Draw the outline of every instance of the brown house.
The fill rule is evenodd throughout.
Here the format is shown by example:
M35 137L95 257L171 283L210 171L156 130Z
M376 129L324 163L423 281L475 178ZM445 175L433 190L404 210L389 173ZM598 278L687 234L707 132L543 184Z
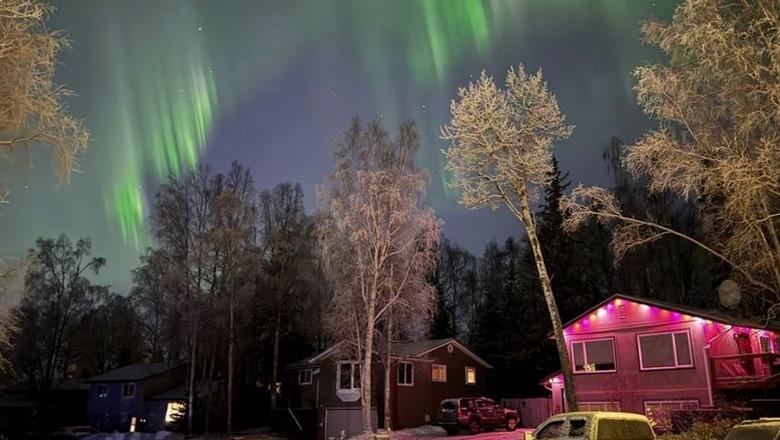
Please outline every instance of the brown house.
M390 407L392 429L400 429L435 423L440 402L446 398L479 396L485 393L486 370L492 367L455 339L438 339L415 342L395 343L392 348ZM283 409L300 429L316 433L316 438L325 440L330 437L338 437L343 430L348 437L361 431L360 400L360 370L358 365L338 344L323 352L287 366L287 383L282 401ZM375 426L382 427L384 410L384 368L378 362L373 369L373 415Z

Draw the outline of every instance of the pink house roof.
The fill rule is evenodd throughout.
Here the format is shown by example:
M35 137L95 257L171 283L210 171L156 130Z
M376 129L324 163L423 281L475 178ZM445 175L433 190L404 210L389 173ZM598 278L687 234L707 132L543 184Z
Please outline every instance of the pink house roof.
M762 323L757 321L735 317L725 312L714 310L705 310L658 300L644 298L621 294L615 294L593 306L574 318L565 323L563 326L565 328L570 326L593 313L605 305L617 299L619 299L678 312L693 316L728 325L766 329L780 330L780 323L775 320L767 320Z

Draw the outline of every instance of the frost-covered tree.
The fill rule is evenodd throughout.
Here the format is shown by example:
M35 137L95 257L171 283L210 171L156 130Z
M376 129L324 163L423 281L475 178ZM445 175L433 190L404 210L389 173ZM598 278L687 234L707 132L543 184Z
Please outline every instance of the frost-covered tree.
M567 138L574 128L567 124L555 98L549 91L540 71L531 75L527 74L522 65L507 72L504 89L500 89L484 71L476 82L459 89L458 98L451 103L452 120L442 130L442 138L451 142L451 146L443 152L448 160L447 169L453 174L453 186L461 190L460 203L471 209L504 205L524 226L533 255L552 324L562 370L564 375L566 399L571 409L577 408L572 370L564 338L562 325L538 237L531 204L539 196L539 188L548 184L553 170L551 148L554 141Z
M68 47L69 41L64 33L47 29L46 21L53 7L37 0L3 0L0 4L0 91L0 154L14 147L42 145L52 150L57 160L56 172L60 179L67 180L75 165L76 155L87 147L89 135L82 121L71 116L66 109L64 99L73 93L53 82L58 56L61 50Z
M763 307L780 305L780 3L773 0L745 2L726 0L688 0L677 8L671 23L649 22L642 25L645 41L657 46L668 55L669 63L638 67L635 72L637 99L645 112L659 122L659 126L642 137L628 151L623 163L635 176L646 179L651 193L670 192L696 204L701 222L701 234L690 236L657 219L636 217L625 213L613 195L598 187L577 187L562 207L570 216L565 225L572 230L592 216L605 223L615 223L612 246L617 259L639 246L669 235L686 240L707 251L731 268L734 277Z
M328 315L329 327L336 340L342 342L359 361L363 431L371 433L372 379L372 366L377 357L375 342L380 326L392 336L391 317L401 315L432 315L435 302L435 289L426 282L435 261L435 249L439 234L439 222L431 209L422 206L427 180L424 172L414 165L414 153L418 145L416 130L412 123L402 124L398 139L393 140L379 122L372 122L365 126L355 119L339 143L336 155L337 163L329 182L320 190L320 201L325 211L318 225L319 244L325 273L333 293Z

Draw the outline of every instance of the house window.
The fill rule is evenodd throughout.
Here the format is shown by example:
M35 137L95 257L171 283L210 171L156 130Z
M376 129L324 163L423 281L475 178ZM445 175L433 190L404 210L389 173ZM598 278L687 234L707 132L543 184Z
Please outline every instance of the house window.
M97 394L98 398L106 398L108 395L109 390L109 386L106 384L101 384L97 386Z
M133 397L135 393L135 384L133 383L127 383L122 385L122 397Z
M355 390L360 389L360 367L357 362L347 361L338 362L337 367L337 386L339 390Z
M307 385L312 383L312 369L301 369L300 371L299 369L298 380L300 385Z
M186 410L186 405L182 402L168 402L166 409L165 417L164 419L166 424L173 423L182 419L185 414Z
M771 339L767 336L759 336L759 340L760 348L761 353L777 353L777 348Z
M574 371L580 373L616 372L616 367L614 345L614 339L607 339L573 342L572 347L574 362Z
M447 382L447 372L446 365L436 364L432 364L432 382Z
M465 367L465 381L467 385L474 385L477 383L476 372L476 368L474 367Z
M397 384L405 386L413 386L413 364L408 362L399 362L398 367L398 373Z
M698 400L672 400L670 401L645 401L645 415L653 422L655 427L662 431L667 430L671 428L671 418L673 411L696 410L700 407Z
M605 411L620 412L620 403L616 401L593 401L591 402L578 402L578 406L580 411Z
M640 367L642 370L646 370L689 367L693 367L693 359L690 341L690 336L687 331L664 333L637 335L639 349Z

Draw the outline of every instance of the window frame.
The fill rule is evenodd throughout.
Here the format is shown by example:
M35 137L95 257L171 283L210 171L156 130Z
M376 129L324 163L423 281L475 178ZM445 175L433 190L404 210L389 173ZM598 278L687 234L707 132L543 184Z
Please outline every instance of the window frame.
M466 366L464 367L465 379L465 384L468 385L473 385L471 386L477 385L477 368L473 366ZM469 381L469 371L472 370L474 374L474 381L472 382Z
M399 361L397 367L397 382L396 382L398 386L405 386L409 387L414 386L414 365L412 362L404 361ZM404 368L404 373L406 372L406 368L408 368L410 379L410 383L403 382L401 381L402 377L402 365ZM406 376L405 373L403 376L405 381Z
M301 385L308 385L312 384L313 380L313 369L311 368L303 368L298 370L298 384ZM308 373L308 381L302 379L302 374L304 379L305 379L306 373Z
M765 335L761 335L758 337L759 349L761 350L761 354L769 354L767 353L777 354L778 348L777 350L777 345L774 340L770 337ZM764 344L766 344L767 351L764 351Z
M447 372L447 365L445 364L432 364L431 371L431 381L435 383L447 383L448 379ZM443 371L443 380L440 380L436 379L433 373L435 368L441 368Z
M337 361L336 366L337 366L336 373L336 391L352 391L361 389L361 383L355 384L355 369L360 367L360 363L356 361ZM350 372L350 380L351 388L341 388L341 366L345 364L351 365Z
M102 399L103 398L107 398L109 394L110 387L109 384L98 384L97 387L97 397ZM101 393L101 388L105 389L105 393Z
M121 397L124 398L131 398L135 396L136 388L136 384L131 382L127 382L129 383L124 383L122 384L121 393ZM128 394L125 393L126 387L131 387L132 389L132 393L128 395Z
M664 421L654 420L648 412L647 404L661 405L673 403L675 404L679 404L680 406L679 410L685 410L682 406L687 403L694 403L695 407L694 410L697 410L701 408L700 400L696 399L669 399L665 400L642 400L643 407L643 411L645 416L658 426L663 429L669 429L671 426L663 426ZM668 409L665 411L669 411Z
M621 412L621 406L620 401L585 401L581 402L578 402L578 406L581 406L580 411L600 411L617 412ZM590 405L603 405L605 409L601 410L598 409L594 410ZM587 406L587 408L584 407Z
M695 362L693 350L692 335L689 328L678 330L637 334L636 337L637 351L639 362L640 371L651 371L677 369L686 369L695 368ZM660 335L670 335L672 343L672 349L675 365L671 366L649 367L644 366L643 354L641 342L641 337L656 336ZM690 364L680 365L678 360L676 334L683 334L687 334L688 348L690 359Z
M572 364L572 370L574 374L603 374L618 373L618 364L615 337L605 337L607 338L589 339L583 339L570 342L570 353ZM578 371L577 369L576 360L574 354L574 344L582 344L583 348L583 359L586 365L588 364L586 344L593 342L600 342L602 341L607 341L611 342L614 368L610 370L586 371L588 370Z

